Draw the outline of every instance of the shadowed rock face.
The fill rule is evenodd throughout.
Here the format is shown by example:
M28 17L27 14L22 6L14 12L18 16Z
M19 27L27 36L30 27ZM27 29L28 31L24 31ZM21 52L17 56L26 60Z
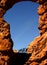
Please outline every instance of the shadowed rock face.
M6 10L10 9L15 3L23 1L31 1L36 2L41 4L42 3L46 2L46 0L0 0L0 7Z
M47 0L0 0L0 65L47 65ZM13 42L11 38L10 30L10 26L3 18L3 16L7 10L11 8L15 3L20 2L22 1L31 1L36 2L40 4L38 8L39 20L38 28L40 32L40 36L39 36L34 39L35 40L31 42L27 48L27 53L25 54L21 54L16 51L13 52L12 48L13 46ZM31 57L30 55L31 53Z

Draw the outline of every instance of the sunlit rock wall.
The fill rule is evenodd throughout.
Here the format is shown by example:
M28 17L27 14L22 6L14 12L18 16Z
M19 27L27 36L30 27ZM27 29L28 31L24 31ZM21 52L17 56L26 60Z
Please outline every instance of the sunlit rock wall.
M39 5L38 9L39 19L38 23L39 21L38 27L40 34L40 35L33 40L29 45L27 48L27 52L30 53L31 53L31 57L29 58L28 63L27 61L25 65L47 65L47 1L45 0L40 0L38 1L40 5Z

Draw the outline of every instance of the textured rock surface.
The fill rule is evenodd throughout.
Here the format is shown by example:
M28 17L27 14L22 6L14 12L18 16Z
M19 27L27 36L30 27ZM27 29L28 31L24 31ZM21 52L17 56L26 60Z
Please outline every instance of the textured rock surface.
M46 0L0 0L0 5L3 9L7 10L11 8L15 3L23 1L31 1L41 3L39 4L46 2Z
M10 27L9 25L6 21L5 22L3 18L0 18L0 65L10 65L10 55L12 51L13 42L12 41L10 33ZM1 17L3 15L3 11L2 13Z
M9 65L9 56L6 56L2 55L4 56L0 55L0 65Z
M0 65L11 65L10 60L10 55L12 51L13 43L12 38L11 40L10 30L10 26L3 18L4 13L5 15L6 9L4 8L6 5L7 0L0 0Z
M31 42L27 49L28 49L27 52L32 54L31 55L31 56L28 61L25 65L29 64L30 65L38 65L36 64L41 65L47 65L47 33L46 31L43 35L36 38L35 38L33 42Z
M47 0L45 3L44 1L42 5L42 2L38 8L39 20L38 28L40 32L40 36L36 37L29 45L27 48L27 52L30 53L31 53L31 57L29 58L28 63L27 61L25 65L47 65Z
M12 50L13 44L13 42L11 38L10 31L10 26L3 18L3 16L7 10L11 8L15 3L22 1L29 1L27 0L0 0L0 65L41 65L47 65L47 0L28 0L31 1L36 2L40 4L39 8L38 6L39 21L38 29L40 30L40 36L39 36L36 38L35 38L33 42L31 42L27 48L27 52L28 54L26 54L22 55L17 52L18 51L14 51ZM21 63L21 64L20 63L18 60L20 60L20 59L24 61L22 62ZM29 59L28 61L26 60ZM27 55L29 54L29 56ZM30 55L31 53L31 57Z
M3 20L3 18L0 18L0 51L4 51L2 50L6 51L7 49L7 51L11 49L12 49L12 42L10 34L10 27L8 23Z

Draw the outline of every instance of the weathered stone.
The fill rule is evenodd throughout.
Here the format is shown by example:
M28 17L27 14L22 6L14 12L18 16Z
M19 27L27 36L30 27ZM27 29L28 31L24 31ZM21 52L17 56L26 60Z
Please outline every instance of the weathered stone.
M45 13L44 14L40 16L40 19L43 21L47 21L47 12Z
M44 62L46 58L47 59L47 32L45 32L42 36L39 36L39 37L35 38L35 40L31 42L30 45L27 47L27 51L28 53L31 53L31 57L29 58L28 62L30 62L31 65L34 61L35 63L39 63L38 65L41 65L42 64L42 65L45 65L47 62ZM44 61L43 60L44 60ZM44 64L43 64L44 63ZM37 64L36 65L37 65Z
M11 59L7 56L0 56L0 65L9 65L9 59Z
M18 53L18 51L17 50L13 50L14 53Z
M35 62L33 62L29 65L39 65L39 63Z
M42 4L47 1L45 0L32 0L30 1L36 2L40 4Z
M38 27L40 34L40 36L39 36L32 41L27 48L27 52L30 53L31 53L31 57L29 59L26 63L25 65L47 65L47 2L43 2L43 5L42 2L44 0L41 0L41 1L40 5L41 4L38 9L39 19L39 23ZM37 0L33 0L35 1ZM39 0L39 1L40 1L40 0Z
M39 64L41 65L47 65L47 59L46 59Z
M10 28L9 24L2 19L0 17L0 38L8 37L10 34Z
M0 18L2 18L5 12L6 11L2 8L0 8Z
M45 33L47 30L47 24L43 23L45 24L39 24L38 28L40 33L41 34Z
M7 51L11 49L12 49L13 42L12 42L10 34L10 27L8 23L3 20L3 18L0 18L0 51L6 51L7 49Z
M46 1L43 5L41 4L38 8L38 14L40 15L44 14L47 10L47 3Z
M47 2L45 2L44 5L45 10L47 11Z
M10 51L8 50L12 49L12 44L10 39L9 38L7 39L2 40L4 39L0 39L0 51Z
M0 2L0 6L6 10L10 9L15 3L23 1L29 1L27 0L1 0ZM46 0L28 0L31 1L36 2L42 4L46 2Z
M31 42L31 43L27 48L27 52L28 54L31 53L31 55L29 59L25 64L26 65L46 65L47 63L47 0L29 0L31 1L39 3L40 5L38 9L38 14L40 15L39 18L39 24L38 28L40 32L40 36L38 36L38 37L34 39L35 40ZM6 11L12 7L15 3L22 1L29 1L27 0L0 0L0 65L13 65L14 63L12 62L15 62L15 65L16 65L16 61L13 60L16 59L18 56L19 58L19 55L15 57L14 57L17 52L18 54L18 52L14 50L15 51L12 50L13 44L13 42L11 38L10 31L10 25L5 21L4 20L3 18L2 18ZM21 65L20 62L19 65ZM17 63L17 65L18 65L18 64Z
M0 0L0 6L3 7L6 5L7 0Z
M40 5L38 9L38 14L41 15L44 13L46 12L44 11L46 11L44 6L42 5Z

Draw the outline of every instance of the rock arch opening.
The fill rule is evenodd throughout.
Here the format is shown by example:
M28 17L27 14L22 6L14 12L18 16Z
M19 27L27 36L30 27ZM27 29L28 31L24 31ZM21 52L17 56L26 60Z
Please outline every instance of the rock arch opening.
M10 35L10 25L3 19L3 16L8 9L11 8L15 3L20 2L21 0L0 0L0 63L1 65L14 65L14 62L15 62L15 64L19 65L20 64L20 65L32 65L33 64L33 65L37 65L38 64L38 65L46 65L47 63L46 61L47 61L47 53L46 52L47 52L47 1L46 0L30 0L39 3L40 5L38 9L38 14L39 14L39 25L38 28L40 32L40 36L38 36L37 38L35 38L35 40L27 47L27 55L26 56L29 54L31 54L31 57L29 58L28 61L26 60L27 62L26 63L24 62L25 64L21 64L18 62L18 64L17 64L17 62L15 62L15 60L18 60L16 59L17 57L18 56L18 59L19 59L19 55L17 55L15 51L13 51L12 47L13 48L13 42L11 38L11 35ZM25 59L25 56L24 56L24 59ZM16 54L16 57L15 54ZM21 57L21 54L20 57ZM42 53L44 53L42 54ZM19 53L18 53L19 54ZM22 59L21 60L22 60ZM13 62L12 62L13 61Z
M18 49L16 50L27 47L28 45L34 38L35 37L39 35L38 30L38 21L37 23L38 20L37 9L39 5L40 4L37 4L29 1L27 2L20 2L16 4L9 10L7 12L4 17L5 20L8 21L9 25L10 23L11 30L10 28L11 32L11 36L14 42L14 49ZM12 14L12 15L11 16L11 14ZM34 26L35 26L35 27L34 28ZM14 30L14 31L13 32L13 30ZM34 34L34 32L35 32L35 33Z

